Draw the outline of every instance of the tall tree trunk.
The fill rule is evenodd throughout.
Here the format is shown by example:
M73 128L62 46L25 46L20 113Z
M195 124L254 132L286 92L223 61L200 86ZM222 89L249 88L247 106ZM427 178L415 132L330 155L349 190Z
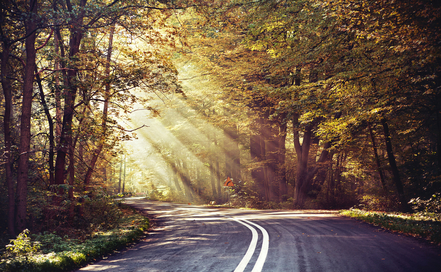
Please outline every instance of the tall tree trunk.
M315 171L308 172L308 163L309 155L313 137L312 130L314 126L314 122L306 126L304 130L302 144L300 144L299 130L298 129L299 123L298 119L300 116L296 113L293 117L293 128L294 144L298 162L297 165L296 181L295 188L294 204L301 208L303 207L309 190L311 186L312 179ZM318 76L317 71L311 70L309 76L309 82L318 82ZM297 72L295 83L296 85L300 85L300 68Z
M93 154L90 162L88 166L88 169L85 176L84 183L87 187L90 183L91 178L98 158L102 151L107 134L107 128L108 108L110 97L110 83L108 79L105 84L104 97L103 114L101 124L101 136L99 140L98 145ZM113 45L113 39L115 28L115 24L113 24L110 30L108 47L107 51L106 68L106 77L109 78L110 76L110 65L112 53Z
M294 192L294 204L299 206L303 206L304 196L303 198L302 193L300 190L302 187L307 168L307 161L303 160L303 149L300 143L299 126L300 125L298 120L299 116L299 113L294 113L292 118L293 132L293 138L295 151L297 155L297 164L295 185ZM301 68L297 67L295 72L294 81L294 86L300 86L301 82ZM309 152L309 146L307 151Z
M215 165L216 180L215 181L218 194L217 197L220 199L218 200L222 200L222 194L221 179L220 164L219 160L216 160Z
M264 119L259 117L255 122L252 128L252 133L250 137L250 153L252 161L257 164L251 171L251 176L255 183L258 191L259 197L261 200L265 200L265 193L264 184L265 182L264 167L262 164L265 158L265 149L263 137L262 133L263 129Z
M299 132L295 127L298 123L298 116L295 116L293 122L294 132L293 130L294 138L294 143L295 149L297 156L297 165L296 180L295 187L294 204L301 208L303 207L306 199L307 191L309 186L308 173L308 164L309 152L311 144L312 129L310 125L306 127L303 135L303 141L300 145Z
M386 196L388 195L388 191L386 181L385 182L384 174L378 154L375 137L370 123L368 123L368 127L372 143L374 155L377 167L377 170L379 174L381 183Z
M262 118L262 126L260 127L261 143L261 156L262 154L261 160L263 179L262 188L264 196L264 200L267 201L271 201L271 189L269 181L270 179L271 173L269 173L268 156L269 151L268 150L269 145L267 145L267 142L269 138L270 133L269 130L269 111L265 110L263 115Z
M63 75L64 85L67 85L67 79L66 70L61 69L60 59L62 59L66 56L65 53L64 47L60 45L61 37L61 33L59 27L55 25L54 30L54 54L55 52L54 67L55 72L54 74L55 88L54 92L55 102L55 138L54 149L51 151L55 154L55 148L60 148L60 141L62 125L62 116L61 101L62 97L61 92L62 85L60 81L60 75ZM53 174L53 178L50 178L50 189L54 194L52 198L52 202L57 206L60 201L60 197L57 196L57 189L54 185L57 183L55 182L56 176L56 166L54 163L55 158L52 158L50 164L54 165ZM45 221L50 224L54 222L55 214L56 210L48 207L45 212ZM57 5L57 1L53 1L53 7L55 14L58 12ZM83 209L80 207L81 211Z
M266 129L265 130L265 161L266 181L266 185L268 192L268 200L270 201L277 202L279 199L279 188L278 175L279 141L278 137L279 133L277 126L277 122L268 120Z
M123 178L122 189L122 193L123 195L125 191L126 175L126 157L124 157L124 167Z
M68 173L69 177L68 182L69 186L68 187L68 199L70 200L69 215L69 219L73 224L74 216L74 209L75 205L74 200L74 194L75 174L75 160L74 151L75 147L72 143L69 148L69 155L68 153L69 160Z
M63 57L65 56L64 48L60 45L60 41L61 35L59 30L56 26L55 30L54 41L54 50L56 56L54 62L54 68L56 72L54 73L55 83L55 89L54 93L55 99L55 118L56 124L55 129L55 133L57 141L57 145L59 145L59 140L61 136L62 124L61 93L62 85L60 81L60 74L65 74L65 70L63 73L60 73L61 64L60 66L60 56ZM63 77L66 79L68 77Z
M58 26L54 26L54 51L55 55L54 62L54 71L55 69L54 78L55 84L54 88L55 104L55 134L57 141L57 147L59 144L59 139L61 135L62 123L61 95L62 85L60 79L60 75L64 75L64 79L67 79L64 69L61 73L60 70L61 67L60 62L60 58L65 58L65 52L64 47L62 43L60 30ZM53 1L53 6L54 14L58 13L57 1Z
M405 212L407 212L411 211L405 196L404 191L403 185L401 180L393 151L390 132L389 133L389 128L387 123L385 119L383 118L382 117L381 122L383 127L386 146L386 151L388 156L389 164L390 165L393 176L393 180L395 184L400 202L402 210Z
M216 184L216 176L215 167L216 153L215 151L217 147L216 144L216 133L214 130L212 134L212 150L210 150L210 182L212 191L212 195L214 199L215 199L218 194Z
M57 154L55 169L55 184L59 185L64 184L65 178L66 157L72 145L72 130L75 102L76 95L78 87L76 82L78 70L76 67L68 67L70 68L66 73L66 83L67 85L64 94L65 100L61 135L60 136L60 143ZM79 53L80 45L83 35L83 28L82 28L85 11L84 7L85 7L87 0L81 0L79 6L80 13L75 17L70 1L66 1L69 11L73 14L71 18L69 49L69 58L72 59ZM65 192L60 189L57 194L60 196ZM54 204L59 205L59 202ZM61 200L58 197L57 200Z
M331 142L325 142L323 146L323 149L320 154L319 159L315 162L315 166L309 169L308 172L308 180L310 180L314 179L314 184L318 185L319 186L323 185L326 179L328 171L327 166L332 161L333 153L330 153L329 150L331 146ZM317 150L316 149L315 153L310 153L312 154L316 154Z
M212 193L213 198L215 198L216 197L218 193L217 194L216 182L215 184L216 178L214 163L214 160L211 160L210 163L210 182Z
M345 154L341 151L336 157L335 173L334 175L336 178L335 183L333 180L332 193L332 202L331 204L335 206L338 203L339 199L341 185L341 181L342 165L345 159Z
M238 141L239 139L237 126L233 125L225 130L224 146L225 150L225 164L226 176L233 179L233 183L241 180L240 163L240 151Z
M46 102L45 98L44 89L43 91L42 81L38 73L37 65L35 68L36 76L40 97L41 103L43 107L48 123L49 128L49 156L48 160L49 170L49 182L50 184L54 184L54 152L55 148L54 129L53 121L52 117L50 113L49 107Z
M278 145L278 168L277 172L279 187L279 202L283 202L287 200L288 192L287 182L286 177L286 169L285 165L286 157L286 146L287 124L285 120L284 121L285 117L281 118L283 119L281 124L279 128Z
M1 80L4 97L5 101L4 108L4 120L3 118L4 133L5 151L4 149L5 157L5 175L6 183L8 190L8 229L9 235L15 237L15 228L14 224L15 210L15 205L14 182L12 174L12 159L11 148L12 144L11 127L11 120L13 115L12 98L12 88L10 80L9 57L10 50L10 46L7 41L3 41L3 49L1 57Z
M121 193L122 177L123 162L123 158L120 163L119 179L118 188L118 194Z
M331 143L332 142L328 141L324 143L323 148L314 168L309 174L309 178L312 179L316 174L315 183L315 184L320 185L324 184L324 183L326 179L328 171L329 172L325 163L329 163L332 165L333 154L334 153L329 151L331 147ZM335 120L336 119L340 118L342 113L341 112L337 112L334 116Z
M29 6L30 16L25 23L26 33L27 36L25 41L26 53L26 66L24 72L23 87L22 110L20 130L20 140L17 183L17 203L16 226L19 232L26 228L27 196L28 167L29 163L29 157L31 133L31 122L32 100L36 53L35 44L37 24L36 25L37 6L38 8L37 0L29 0Z
M436 146L435 150L437 158L438 168L437 174L438 173L439 175L441 168L441 119L440 110L441 112L440 105L439 106L441 98L439 92L437 92L435 104L436 105L435 109L436 115L436 141ZM437 86L440 86L439 82Z
M330 195L334 185L334 172L332 160L331 162L328 169L330 173L329 176L327 183L326 196L326 202L330 209L335 207L335 203L333 195L332 196L332 201Z

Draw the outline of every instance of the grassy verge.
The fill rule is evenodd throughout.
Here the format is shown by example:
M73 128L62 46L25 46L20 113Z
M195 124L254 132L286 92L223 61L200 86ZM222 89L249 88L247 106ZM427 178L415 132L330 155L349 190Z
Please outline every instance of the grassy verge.
M439 245L441 244L441 223L439 214L420 214L422 213L409 214L391 213L367 211L355 209L345 210L339 211L342 215L358 219L383 228L392 231L426 239Z
M116 228L105 231L97 231L85 240L71 239L67 236L61 237L53 233L46 233L35 235L30 235L28 231L23 232L12 242L0 261L0 271L46 271L68 271L78 268L103 256L125 247L130 244L139 239L149 227L149 223L148 219L137 213L132 211L124 215Z

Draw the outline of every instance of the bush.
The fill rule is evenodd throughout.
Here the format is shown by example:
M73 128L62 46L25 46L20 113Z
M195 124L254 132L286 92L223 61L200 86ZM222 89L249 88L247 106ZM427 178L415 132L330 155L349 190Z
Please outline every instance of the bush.
M32 237L37 241L40 243L40 248L43 254L47 254L51 252L55 252L55 253L59 252L68 251L72 249L74 245L79 244L81 240L75 239L70 239L66 234L63 238L55 233L44 232L43 234L33 235Z
M165 196L162 191L156 190L158 189L153 189L148 195L148 199L158 201L164 201L165 197Z
M100 194L91 198L85 197L84 203L82 204L83 208L83 220L88 223L90 228L93 230L105 230L113 228L117 225L119 221L122 216L122 213L118 206L120 202L117 202L109 196L104 194Z
M28 229L22 233L7 246L7 250L0 261L0 271L10 272L27 271L68 271L77 268L86 263L116 250L118 250L140 238L149 227L149 223L148 219L130 209L125 209L125 216L123 216L115 224L115 228L107 231L98 231L89 236L87 240L71 239L66 235L62 237L53 232L52 233L46 232L36 235L31 235Z
M357 207L358 208L363 210L380 211L388 211L397 210L399 209L397 205L399 204L398 200L391 196L387 197L382 195L376 195L370 194L372 195L363 195L359 202L360 202Z
M421 212L425 214L431 214L435 215L440 216L441 210L441 195L440 193L436 193L431 196L432 197L426 200L423 200L418 197L418 198L411 199L409 203L412 207L414 211L419 212ZM438 219L441 220L441 217Z
M16 239L12 239L10 244L6 245L7 253L5 253L9 256L26 256L31 255L37 252L40 248L40 243L38 242L32 242L30 236L29 237L30 232L27 228L18 235Z
M229 198L230 205L234 207L257 208L257 209L266 208L270 208L271 204L266 203L260 200L256 192L249 187L246 182L243 184L239 181L234 188L230 189L229 190L230 197Z

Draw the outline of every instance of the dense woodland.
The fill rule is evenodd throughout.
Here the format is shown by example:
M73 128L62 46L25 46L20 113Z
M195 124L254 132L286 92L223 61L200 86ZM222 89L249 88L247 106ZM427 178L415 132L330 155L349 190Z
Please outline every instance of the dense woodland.
M436 1L271 0L177 1L129 0L3 0L0 5L1 69L1 126L0 213L0 229L12 237L26 228L37 231L87 227L92 219L105 210L106 196L120 194L145 195L153 199L199 203L230 203L237 206L264 208L345 208L360 204L369 209L409 211L424 200L440 199L441 179L441 38L441 5ZM236 186L224 188L224 181L230 177Z

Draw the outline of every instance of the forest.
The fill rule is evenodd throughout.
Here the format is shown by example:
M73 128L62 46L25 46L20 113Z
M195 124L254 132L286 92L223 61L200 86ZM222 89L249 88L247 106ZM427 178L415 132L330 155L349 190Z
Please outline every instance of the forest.
M377 1L343 0L4 0L0 2L1 82L0 109L2 124L0 131L0 218L2 236L14 237L23 230L69 232L73 229L93 229L90 224L97 218L110 222L112 197L140 196L155 200L202 204L213 204L252 208L299 209L334 209L354 207L383 211L410 211L424 209L437 212L441 209L441 6L438 1L384 0ZM224 186L230 179L233 186Z

